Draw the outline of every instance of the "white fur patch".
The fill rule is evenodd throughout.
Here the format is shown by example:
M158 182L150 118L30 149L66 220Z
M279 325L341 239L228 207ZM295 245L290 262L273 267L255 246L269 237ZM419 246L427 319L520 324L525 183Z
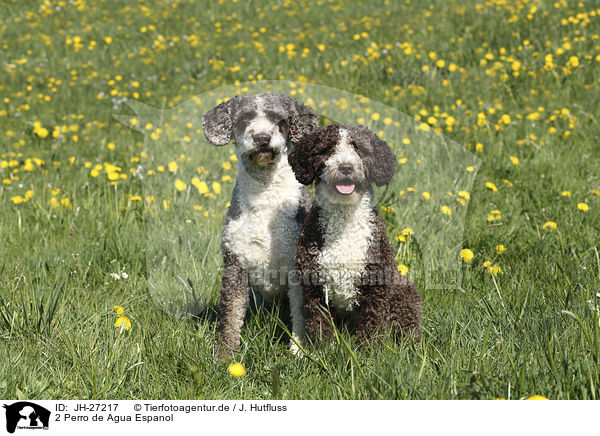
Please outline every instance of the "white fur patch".
M324 289L326 300L329 304L340 310L353 311L357 298L357 290L355 283L360 277L365 268L368 248L371 243L373 225L372 218L372 197L366 193L358 203L341 207L322 208L319 221L323 234L324 244L317 260L319 267L325 278Z
M287 275L287 272L295 268L294 258L301 226L295 220L301 194L301 186L297 181L286 159L282 158L278 161L271 181L267 184L248 175L241 165L239 169L237 184L239 205L241 213L238 218L229 222L223 229L223 244L235 254L243 267L256 276L258 288L265 297L270 298L287 290L287 283L282 286L278 277L271 277L274 273Z
M324 242L317 261L325 280L324 289L326 302L339 310L352 311L357 303L357 289L355 284L365 269L368 248L371 243L374 224L372 220L373 199L369 191L360 194L356 192L347 196L332 192L331 186L335 181L341 163L351 163L359 179L364 179L364 170L362 161L350 143L346 129L340 129L340 138L333 153L326 161L321 183L317 186L315 199L321 208L319 220Z

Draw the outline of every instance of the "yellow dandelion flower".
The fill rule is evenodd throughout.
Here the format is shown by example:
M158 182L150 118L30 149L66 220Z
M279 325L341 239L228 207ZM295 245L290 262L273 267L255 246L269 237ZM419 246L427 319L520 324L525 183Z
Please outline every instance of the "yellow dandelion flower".
M401 232L402 235L406 236L414 234L414 230L412 228L408 227L406 228L404 228Z
M482 265L483 268L489 268L490 264L491 266L491 261L485 261Z
M503 272L500 266L498 265L491 265L493 266L489 266L488 270L492 275L503 274Z
M577 204L577 208L582 211L587 212L589 209L589 205L585 203L582 202Z
M120 316L124 315L124 308L118 305L114 305L116 306L113 306L114 311Z
M567 67L571 68L575 68L579 66L580 64L579 58L576 56L571 56L567 62Z
M233 377L238 378L242 377L246 374L246 370L243 364L238 362L231 364L228 369L229 372Z
M177 163L175 161L171 161L168 165L168 170L173 173L176 172L179 167Z
M428 192L426 191L422 193L422 196L427 200L429 200L431 198L431 194Z
M20 204L26 201L26 199L25 199L19 195L15 196L13 196L11 197L11 201L15 204Z
M547 222L543 224L542 228L545 230L549 229L554 230L557 228L557 223L552 221L547 221Z
M398 266L398 271L399 271L401 275L405 276L407 275L409 270L407 266L401 264L399 265Z
M459 191L457 195L460 197L465 199L466 200L470 200L470 196L469 192L465 191Z
M520 162L519 161L518 157L514 156L510 156L510 159L513 165L519 165Z
M528 400L549 400L549 399L541 395L534 395L527 398L525 399Z
M440 211L445 215L450 216L452 215L452 211L450 207L446 205L442 206L441 205Z
M204 194L208 193L208 187L205 181L200 181L198 178L194 177L191 182L197 189L200 194Z
M231 163L227 161L222 163L222 168L227 171L231 169L232 167Z
M502 253L506 252L506 247L502 244L495 246L496 252L498 254L504 254Z
M498 190L495 184L491 182L486 182L485 184L486 188L487 188L494 192L497 192Z
M561 192L561 196L568 197L572 196L571 195L571 192L567 190L565 190Z
M176 179L175 183L175 187L177 191L183 191L187 189L187 184L181 180L180 179Z
M34 126L33 133L37 136L41 138L45 138L49 135L49 131L45 128L42 127L40 122L36 121L35 123L34 121Z
M131 326L131 322L128 317L124 316L121 316L115 321L114 326L122 331L125 330L130 330L132 325Z
M474 258L474 254L472 250L467 248L461 250L460 255L461 259L465 262L469 262Z
M32 159L27 159L25 163L22 167L23 170L26 171L33 171L35 167L34 166L32 161L30 160Z
M217 194L220 194L221 192L221 186L219 182L214 182L212 183L212 187L213 191Z
M488 217L488 221L491 222L498 220L501 220L501 214L499 210L493 210Z

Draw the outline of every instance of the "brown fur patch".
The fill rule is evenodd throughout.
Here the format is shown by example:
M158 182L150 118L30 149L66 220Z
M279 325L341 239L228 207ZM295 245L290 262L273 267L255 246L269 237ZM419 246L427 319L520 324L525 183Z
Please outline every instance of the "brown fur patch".
M299 182L308 185L318 179L323 170L326 161L332 154L340 138L339 129L343 128L349 131L351 144L362 159L365 169L366 179L378 186L382 186L390 182L395 172L395 157L389 145L365 127L361 126L342 126L333 124L323 128L318 128L298 141L288 156L288 160Z
M369 250L364 274L357 286L359 291L358 304L354 314L332 312L333 317L347 322L349 328L355 332L361 341L367 340L379 333L383 334L386 328L391 328L395 334L403 334L409 332L419 338L423 306L421 297L414 284L399 274L391 245L386 234L384 223L374 210L374 221L373 238ZM330 321L323 311L326 306L322 280L317 260L323 245L323 238L319 221L320 207L314 205L304 224L296 256L297 267L304 283L304 310L306 335L314 341L331 336L332 332Z
M294 172L298 181L305 185L309 185L318 177L322 170L327 159L332 153L339 138L339 125L333 124L325 128L319 128L309 134L304 136L294 147L288 156L288 161Z

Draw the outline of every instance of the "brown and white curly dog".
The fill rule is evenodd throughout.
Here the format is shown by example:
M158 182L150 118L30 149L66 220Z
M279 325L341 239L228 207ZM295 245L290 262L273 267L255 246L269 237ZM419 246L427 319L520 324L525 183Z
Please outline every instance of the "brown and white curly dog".
M395 171L395 157L390 147L365 127L331 125L304 136L294 147L288 159L298 181L305 185L316 182L314 203L304 223L296 255L296 263L304 288L304 311L306 335L314 340L329 336L331 332L331 324L322 308L327 306L334 317L345 320L362 342L391 327L396 333L411 332L419 338L423 304L414 284L399 273L383 222L376 211L371 183L381 186L389 183Z

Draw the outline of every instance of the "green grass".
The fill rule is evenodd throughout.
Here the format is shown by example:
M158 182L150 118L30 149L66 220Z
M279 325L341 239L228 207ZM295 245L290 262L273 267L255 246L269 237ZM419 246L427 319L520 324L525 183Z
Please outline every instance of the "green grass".
M600 14L593 2L557 1L510 2L475 1L374 2L322 1L320 5L256 2L125 1L75 2L0 0L0 237L0 398L308 399L466 399L521 398L536 394L557 399L597 399L600 395L600 257L600 150L598 146ZM288 339L275 314L263 309L246 321L237 360L245 364L247 375L237 380L227 373L227 363L212 363L219 280L219 232L233 185L235 166L226 170L233 146L198 151L204 171L182 158L180 173L158 173L168 181L194 175L207 184L208 194L169 192L147 204L148 189L130 172L143 162L144 137L120 124L112 115L133 113L115 100L127 97L161 109L177 108L194 96L222 86L262 79L300 81L307 80L367 97L435 125L483 160L467 208L463 246L473 250L475 259L462 265L463 281L459 290L423 290L425 309L422 341L393 343L389 338L359 348L342 325L334 343L311 348L312 356L300 359L288 354ZM185 201L187 215L200 236L188 277L195 292L206 297L209 306L200 318L179 318L161 310L147 283L154 225L150 211L164 200ZM405 226L403 209L383 212L393 245L412 269L419 265L395 238ZM126 177L113 186L103 168L96 177L90 173L96 164L115 164ZM115 328L115 305L122 306L133 327L121 333ZM166 153L150 167L166 166L178 156ZM503 270L495 276L481 265L488 260ZM201 133L197 124L188 129L192 146ZM501 220L487 221L493 210L501 210ZM27 202L14 203L28 191L34 192ZM548 220L558 223L555 230L542 228ZM129 277L116 280L110 275L124 271ZM221 183L222 193L214 192L213 181ZM548 53L553 53L553 64L545 68ZM495 246L502 244L508 249L499 255ZM407 188L395 183L394 195ZM55 138L52 134L56 126L65 126ZM479 112L486 112L485 121L478 123ZM485 187L494 182L497 192Z

